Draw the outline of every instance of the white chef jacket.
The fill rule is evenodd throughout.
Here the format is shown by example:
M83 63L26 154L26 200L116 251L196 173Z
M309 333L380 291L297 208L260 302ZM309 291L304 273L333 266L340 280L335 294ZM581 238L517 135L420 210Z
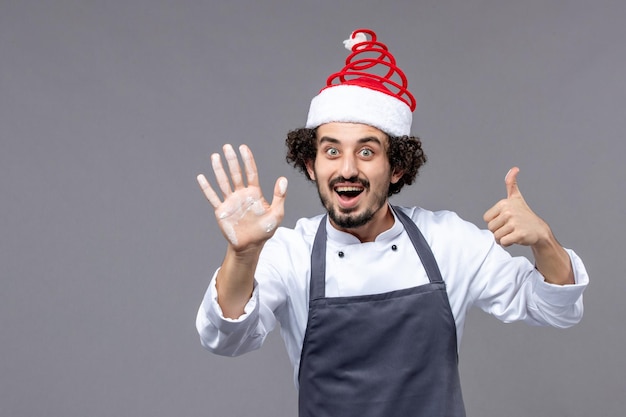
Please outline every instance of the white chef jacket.
M432 212L417 207L409 208L400 207L417 225L431 248L444 280L457 331L457 344L461 342L465 318L470 306L477 306L505 322L520 320L535 325L548 325L561 328L572 326L581 319L583 311L582 295L589 279L583 263L573 251L567 249L574 270L575 284L562 286L549 284L526 257L513 257L496 243L491 232L480 229L449 211ZM236 319L225 318L218 304L214 278L207 290L198 312L196 323L202 346L219 355L236 356L259 348L278 320L289 357L293 365L295 384L308 317L310 262L310 255L315 235L323 215L317 217L300 219L294 229L279 228L263 248L255 274L254 290L242 316ZM336 230L327 219L326 297L352 296L387 292L428 283L428 277L401 222L396 217L394 225L371 242L362 243L353 235Z

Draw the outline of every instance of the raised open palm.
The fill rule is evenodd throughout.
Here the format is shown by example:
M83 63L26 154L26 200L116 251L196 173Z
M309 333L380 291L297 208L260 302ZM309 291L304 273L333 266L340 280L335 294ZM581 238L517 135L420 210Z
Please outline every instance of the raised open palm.
M287 186L287 178L281 177L276 181L271 206L263 196L259 184L257 168L251 150L245 145L241 145L239 149L245 170L245 183L241 167L234 149L230 144L225 144L223 149L228 168L228 174L224 168L220 155L216 153L211 155L211 161L217 183L221 191L222 197L217 194L203 174L198 175L197 180L205 196L215 210L215 215L221 230L233 249L243 251L261 246L273 235L276 228L284 218L284 202Z

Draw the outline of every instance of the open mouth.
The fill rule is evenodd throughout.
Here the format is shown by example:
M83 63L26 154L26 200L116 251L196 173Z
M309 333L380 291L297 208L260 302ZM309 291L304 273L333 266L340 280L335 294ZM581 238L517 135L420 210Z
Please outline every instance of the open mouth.
M339 186L334 188L334 190L340 197L344 197L350 199L350 198L354 198L356 197L364 191L363 187L355 186Z
M342 210L351 210L355 208L358 204L360 200L360 196L366 188L360 185L342 185L340 186L335 186L334 190L338 198L338 202L339 206Z

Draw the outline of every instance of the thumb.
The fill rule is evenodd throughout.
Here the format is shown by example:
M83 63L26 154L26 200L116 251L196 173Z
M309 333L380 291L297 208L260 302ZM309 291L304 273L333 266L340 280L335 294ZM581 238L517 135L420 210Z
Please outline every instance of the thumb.
M521 170L517 167L514 167L510 169L505 178L505 183L507 191L507 198L509 198L522 195L518 187L517 180L517 176Z
M284 177L280 177L276 182L274 189L273 197L269 212L266 217L267 223L265 226L265 231L272 234L282 221L284 216L284 204L287 188L287 179Z
M277 210L281 217L284 210L284 203L287 190L288 182L285 177L280 177L275 184L273 198L271 205L272 212L273 211Z

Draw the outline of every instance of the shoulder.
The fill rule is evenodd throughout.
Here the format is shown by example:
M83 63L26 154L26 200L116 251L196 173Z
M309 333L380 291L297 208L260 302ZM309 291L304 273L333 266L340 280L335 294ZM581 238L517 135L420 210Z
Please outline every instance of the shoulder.
M456 213L448 210L432 211L424 209L420 207L396 207L413 220L420 229L436 228L443 227L476 227L471 223L464 220Z
M316 216L308 218L302 218L298 220L293 230L301 235L306 238L314 239L320 224L325 215L321 214Z
M258 262L255 277L263 285L269 281L281 280L290 292L295 294L306 288L306 281L310 267L310 255L316 232L323 215L298 220L294 228L279 227L272 238L265 243Z
M278 246L290 248L299 247L302 245L311 246L314 239L320 223L323 218L323 214L309 218L302 218L298 220L293 228L283 227L279 227L272 238L267 242L266 246Z
M492 234L486 230L482 230L472 223L461 218L457 213L448 210L432 211L417 207L396 207L413 220L427 240L431 244L448 245L456 243L472 243L482 242L490 246L492 239Z

